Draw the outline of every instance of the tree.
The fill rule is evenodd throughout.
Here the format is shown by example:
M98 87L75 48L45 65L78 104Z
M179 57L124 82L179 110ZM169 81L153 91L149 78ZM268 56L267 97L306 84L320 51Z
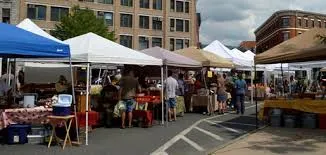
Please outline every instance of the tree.
M317 36L316 34L316 38L318 38L322 44L326 44L326 35L322 35L318 34Z
M86 9L82 9L81 10L79 6L74 6L69 14L70 15L64 16L66 17L61 18L60 23L55 25L55 30L51 31L51 35L61 40L65 40L71 38L91 32L108 39L113 41L115 40L115 36L113 31L109 32L107 27L104 21L104 19L97 18L93 11L87 8Z

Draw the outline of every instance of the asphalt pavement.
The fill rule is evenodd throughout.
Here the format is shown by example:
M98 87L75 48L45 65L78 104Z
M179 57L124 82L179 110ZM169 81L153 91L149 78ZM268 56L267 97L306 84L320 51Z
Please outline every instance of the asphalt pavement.
M225 144L230 141L255 129L256 129L256 122L254 113L255 111L254 105L247 104L247 108L245 115L229 114L213 116L208 116L193 113L187 114L183 117L178 119L177 122L170 123L166 126L156 125L151 128L138 128L124 129L124 130L116 128L99 128L92 131L89 135L89 146L82 145L78 147L66 147L64 151L58 146L53 146L49 149L44 145L33 145L29 144L21 145L4 145L0 146L0 154L7 155L58 155L101 155L154 155L158 154L181 155L197 155L206 154L218 147Z

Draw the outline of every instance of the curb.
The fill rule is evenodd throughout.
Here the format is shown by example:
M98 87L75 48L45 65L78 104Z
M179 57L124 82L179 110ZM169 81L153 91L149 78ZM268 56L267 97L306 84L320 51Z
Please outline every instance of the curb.
M267 127L267 125L265 125L259 128L249 132L243 135L242 135L239 137L230 141L225 144L222 145L210 150L210 151L207 152L208 155L214 155L214 153L221 149L222 149L243 139L249 136L250 135L251 135Z

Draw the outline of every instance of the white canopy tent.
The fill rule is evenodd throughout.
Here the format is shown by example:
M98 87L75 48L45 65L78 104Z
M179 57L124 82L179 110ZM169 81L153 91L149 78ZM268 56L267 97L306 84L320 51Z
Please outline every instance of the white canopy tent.
M87 63L87 75L86 88L87 96L89 95L90 75L90 63L97 65L102 64L119 64L142 65L148 65L161 66L161 78L163 82L163 61L134 50L128 48L106 39L93 33L88 33L83 35L72 38L65 41L63 43L69 44L70 48L71 58L73 62ZM62 42L50 35L44 31L30 20L26 18L23 22L18 25L21 28L33 33L55 41ZM70 62L65 59L35 59L28 61L45 62ZM86 106L86 145L88 145L88 108L87 103ZM164 122L163 118L164 113L162 111L162 125ZM162 108L164 102L162 96ZM88 102L88 97L86 97L86 103ZM21 61L25 61L23 58ZM161 95L163 96L163 90Z
M206 47L203 49L205 50L212 53L229 60L236 64L239 67L250 67L252 66L251 62L241 58L237 54L230 51L230 49L229 49L220 42L217 40L214 41Z
M161 59L158 59L128 48L114 42L106 39L93 33L89 33L82 35L63 41L70 45L71 54L74 60L87 63L87 71L86 94L86 103L88 102L89 91L90 81L90 63L102 63L119 64L142 65L148 65L161 66L161 81L163 81L163 63ZM86 141L86 145L88 145L88 105L86 104ZM164 109L163 90L161 95L162 107L162 124L164 124Z

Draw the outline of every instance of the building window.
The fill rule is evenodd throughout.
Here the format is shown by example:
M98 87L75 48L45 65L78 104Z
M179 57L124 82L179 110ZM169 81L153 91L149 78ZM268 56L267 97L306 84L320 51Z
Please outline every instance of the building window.
M171 11L173 11L174 13L175 7L175 0L170 0L170 7Z
M179 19L176 19L176 31L183 32L184 28L184 21Z
M158 17L153 17L152 20L152 29L155 30L162 30L162 18Z
M190 41L187 39L185 39L185 48L191 47L190 46Z
M132 36L124 35L120 35L120 44L126 47L131 48L132 48Z
M322 25L321 21L318 21L318 27L321 28L322 26Z
M315 27L315 23L314 20L311 20L311 25L313 29Z
M113 4L113 0L98 0L98 3L107 4Z
M184 2L182 1L176 1L176 12L184 12Z
M175 31L175 19L170 19L170 31L173 32Z
M162 0L153 0L153 9L160 10L162 10Z
M61 19L69 14L69 9L67 8L55 7L51 7L51 21L60 21Z
M176 50L183 49L184 47L184 40L182 39L176 39Z
M189 32L189 27L190 29L189 25L190 27L189 20L185 20L185 32Z
M283 41L285 41L289 39L289 32L283 32Z
M124 6L132 7L133 5L133 0L121 0L121 5Z
M78 1L85 2L94 2L94 0L80 0Z
M152 47L162 47L162 38L157 38L153 37L152 40Z
M132 27L132 23L133 19L132 21L132 15L130 14L120 14L120 26L123 27Z
M111 12L105 12L99 11L98 13L98 17L104 19L105 24L108 26L113 26L113 13Z
M282 18L282 25L283 27L287 27L290 26L290 20L287 16L286 18Z
M175 49L175 39L171 38L170 41L170 51L174 51Z
M308 19L305 19L305 27L309 27Z
M189 13L189 2L185 2L185 13Z
M140 2L139 6L140 4L140 8L147 8L148 10L149 6L149 0L141 0L138 2Z
M149 16L139 16L139 27L145 29L149 29Z
M144 36L140 37L139 38L139 50L141 50L149 48L149 41L148 37L142 37Z
M27 7L27 18L38 20L46 20L46 6L40 5L36 5L28 4Z
M8 8L2 8L2 22L5 23L10 24L10 9Z
M303 26L302 25L302 19L300 17L297 21L298 28L299 27Z

